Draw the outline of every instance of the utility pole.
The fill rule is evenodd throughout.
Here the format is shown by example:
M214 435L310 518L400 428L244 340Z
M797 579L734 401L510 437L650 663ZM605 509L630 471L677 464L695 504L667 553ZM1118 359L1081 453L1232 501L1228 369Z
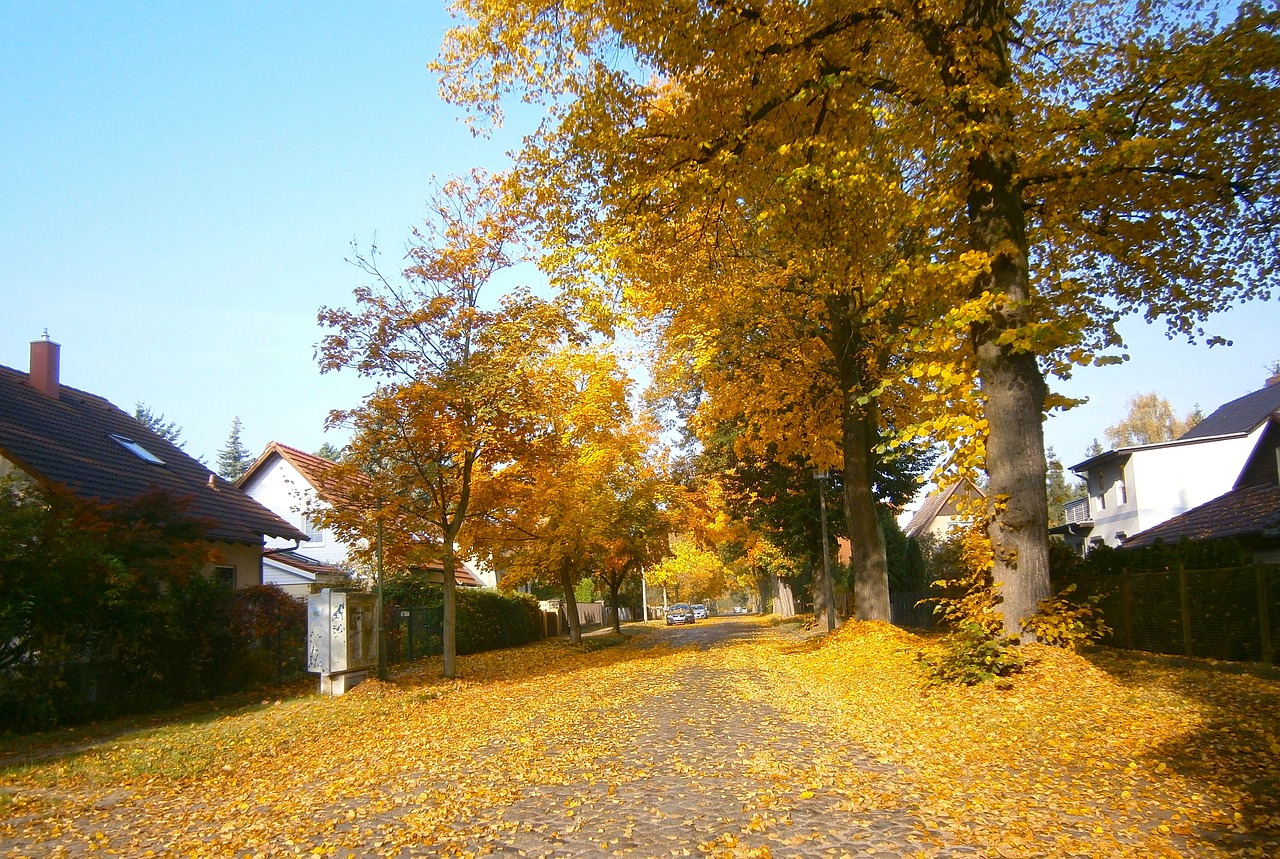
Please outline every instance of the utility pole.
M387 642L385 626L385 611L383 599L383 521L381 515L381 503L379 500L376 528L376 604L378 647L377 678L384 683L388 678L386 646Z

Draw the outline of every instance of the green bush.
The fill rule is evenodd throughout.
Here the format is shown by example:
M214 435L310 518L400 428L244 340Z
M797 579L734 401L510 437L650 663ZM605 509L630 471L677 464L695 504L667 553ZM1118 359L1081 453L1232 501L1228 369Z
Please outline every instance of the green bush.
M946 651L937 659L921 653L918 658L923 665L930 682L936 685L975 685L1020 672L1024 667L1024 662L1013 641L993 635L979 623L971 621L962 624L945 639Z
M56 489L43 489L11 477L0 480L0 726L23 731L150 710L235 690L265 680L279 680L286 652L297 663L304 657L305 609L275 588L256 588L236 594L199 572L208 560L207 524L189 518L184 503L151 492L129 502L109 505L86 501ZM293 623L291 640L282 630ZM276 648L265 658L262 650Z
M305 604L275 586L256 586L237 591L232 598L229 613L229 630L232 641L231 659L227 669L229 686L237 688L280 682L305 673L305 658L307 611Z
M460 655L521 645L539 640L541 636L541 613L536 601L526 594L506 594L491 589L459 588L457 592L456 647ZM398 575L384 580L384 600L388 605L417 606L439 609L443 604L443 586L423 581L422 576Z

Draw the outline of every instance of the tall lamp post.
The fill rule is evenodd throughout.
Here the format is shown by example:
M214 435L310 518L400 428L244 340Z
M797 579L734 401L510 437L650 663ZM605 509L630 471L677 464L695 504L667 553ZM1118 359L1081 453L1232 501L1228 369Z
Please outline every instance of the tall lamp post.
M815 469L813 473L818 486L819 497L823 562L823 589L827 612L827 632L833 632L836 628L836 623L833 585L831 571L825 499L825 487L828 474L827 469Z
M381 514L381 503L379 499L376 529L376 613L378 621L377 631L378 639L377 676L379 680L384 682L388 679L387 660L387 641L385 625L385 611L383 595L383 520Z

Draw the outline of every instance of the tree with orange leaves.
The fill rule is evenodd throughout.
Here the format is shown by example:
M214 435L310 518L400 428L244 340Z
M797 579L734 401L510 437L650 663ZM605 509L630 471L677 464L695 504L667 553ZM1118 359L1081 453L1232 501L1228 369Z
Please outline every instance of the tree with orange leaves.
M437 186L430 219L415 231L401 278L386 277L379 268L375 248L355 262L373 281L355 291L356 309L321 308L319 322L330 331L317 348L322 372L350 369L377 382L377 388L356 408L332 411L328 424L346 426L355 431L346 457L333 468L343 502L320 512L322 521L350 542L384 546L393 564L406 569L438 558L444 566L444 676L455 676L456 638L456 569L470 523L489 514L485 506L501 496L502 465L517 457L536 430L531 371L571 328L560 308L517 288L489 309L480 303L481 292L496 274L515 265L516 230L501 179L478 172Z

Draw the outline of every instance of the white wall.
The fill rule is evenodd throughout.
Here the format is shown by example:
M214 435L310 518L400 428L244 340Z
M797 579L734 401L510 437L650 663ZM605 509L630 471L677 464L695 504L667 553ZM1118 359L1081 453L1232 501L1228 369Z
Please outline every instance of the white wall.
M296 469L277 454L241 489L257 501L290 523L305 531L306 525L302 512L315 498L314 490ZM348 556L347 547L326 529L315 539L299 544L298 551L316 560L337 565L345 564ZM273 549L293 546L293 541L268 537L267 548Z
M263 580L264 584L277 586L295 598L304 600L311 594L314 581L301 572L285 565L274 562L267 556L263 561Z
M1232 489L1263 428L1259 427L1250 436L1145 447L1133 449L1124 463L1123 476L1128 500L1121 501L1115 465L1107 464L1103 477L1106 507L1100 508L1094 484L1090 482L1090 510L1094 525L1089 537L1091 542L1099 536L1109 546L1121 545L1117 533L1133 536L1224 494Z

